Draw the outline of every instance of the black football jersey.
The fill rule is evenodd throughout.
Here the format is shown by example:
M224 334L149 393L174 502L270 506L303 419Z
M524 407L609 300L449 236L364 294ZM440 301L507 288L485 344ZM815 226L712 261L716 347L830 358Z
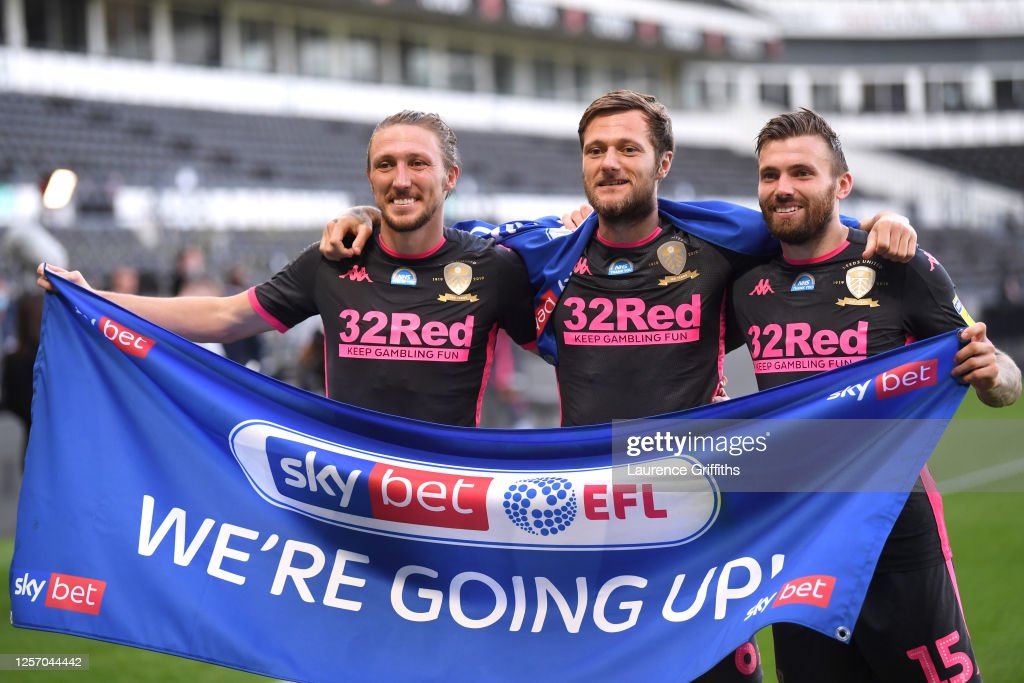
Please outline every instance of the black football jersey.
M759 388L765 389L864 359L911 342L953 330L973 322L960 303L951 279L935 258L921 249L907 265L862 257L867 233L850 229L847 241L831 253L810 261L788 261L780 255L747 271L736 280L731 290L731 305L739 328L745 333ZM933 505L919 480L891 533L878 563L879 572L910 570L944 560Z
M749 263L746 258L683 232L658 228L649 238L634 244L611 244L596 235L586 248L556 305L552 321L558 344L559 362L557 369L563 425L585 425L653 415L690 408L709 402L720 384L724 354L724 305L727 288L735 274Z
M480 403L493 352L498 327L504 328L515 341L525 345L535 341L531 289L523 264L515 253L473 235L445 228L443 241L428 253L413 255L395 254L382 245L377 232L361 255L335 263L322 257L315 243L268 281L249 291L253 307L282 332L312 315L321 315L324 324L327 395L332 399L396 415L447 424L470 426L478 424Z

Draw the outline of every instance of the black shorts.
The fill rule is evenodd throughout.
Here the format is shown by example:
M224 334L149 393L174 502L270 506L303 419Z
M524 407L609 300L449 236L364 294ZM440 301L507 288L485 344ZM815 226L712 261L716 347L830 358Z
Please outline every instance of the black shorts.
M763 679L763 671L761 666L760 657L755 638L753 638L736 649L732 655L726 657L711 669L696 679L694 679L695 683L760 683Z
M851 640L848 645L803 627L791 624L774 624L773 629L779 683L930 683L941 680L953 683L978 683L982 681L954 583L946 563L917 570L876 574L872 580Z

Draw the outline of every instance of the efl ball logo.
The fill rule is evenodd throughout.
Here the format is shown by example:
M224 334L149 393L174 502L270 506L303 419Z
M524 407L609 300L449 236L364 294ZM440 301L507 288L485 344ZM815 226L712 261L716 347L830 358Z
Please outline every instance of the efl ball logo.
M577 506L576 496L571 481L558 477L542 477L514 482L505 492L503 505L507 516L517 527L533 535L553 536L566 531L576 518Z

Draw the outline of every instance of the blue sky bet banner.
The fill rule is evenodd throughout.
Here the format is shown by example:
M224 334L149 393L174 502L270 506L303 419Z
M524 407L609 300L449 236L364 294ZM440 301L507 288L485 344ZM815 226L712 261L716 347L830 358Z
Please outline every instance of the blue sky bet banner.
M958 340L950 334L761 394L656 419L583 428L525 431L481 430L436 426L357 409L308 394L215 356L56 277L57 294L47 297L37 372L34 416L10 579L14 624L134 645L295 681L691 680L771 622L794 621L841 640L848 639L881 547L916 476L966 391L948 377Z

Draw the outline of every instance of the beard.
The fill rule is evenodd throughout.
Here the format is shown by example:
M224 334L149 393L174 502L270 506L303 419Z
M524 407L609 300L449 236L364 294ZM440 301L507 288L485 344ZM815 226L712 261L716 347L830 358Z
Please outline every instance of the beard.
M396 215L394 206L389 202L379 203L381 210L383 222L393 231L403 233L412 232L421 228L430 221L441 207L441 203L429 205L424 204L419 212L413 214L405 213Z
M597 195L597 184L589 182L584 179L584 185L585 193L589 203L603 221L619 223L644 219L656 210L656 186L653 180L634 186L632 191L626 196L617 200L604 200Z
M820 236L834 217L835 211L834 199L837 186L834 185L821 193L806 197L803 206L804 219L791 218L775 212L776 202L774 197L759 203L764 218L770 233L782 242L795 245L803 244Z

